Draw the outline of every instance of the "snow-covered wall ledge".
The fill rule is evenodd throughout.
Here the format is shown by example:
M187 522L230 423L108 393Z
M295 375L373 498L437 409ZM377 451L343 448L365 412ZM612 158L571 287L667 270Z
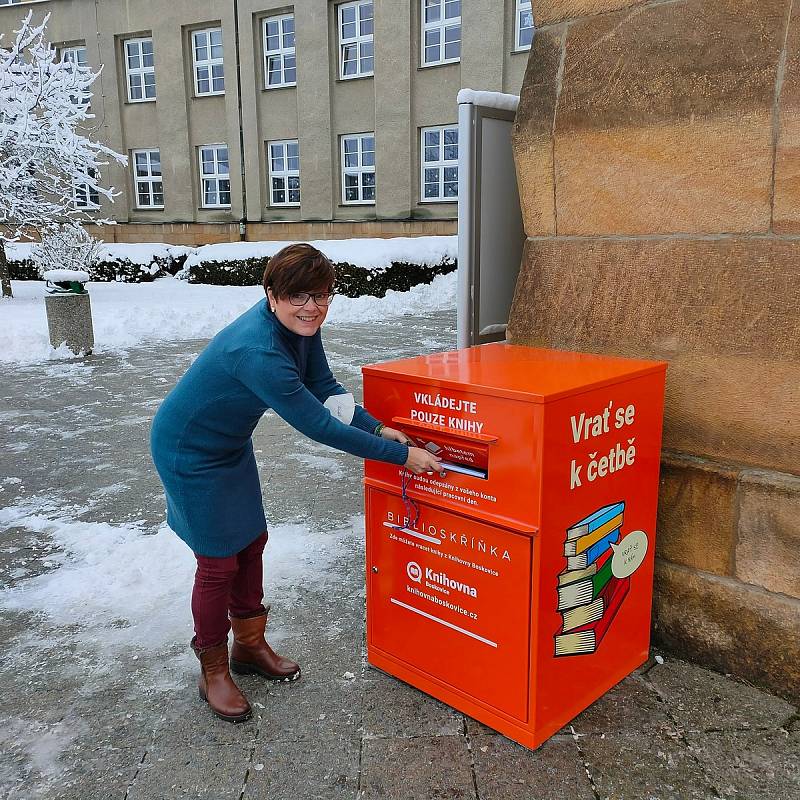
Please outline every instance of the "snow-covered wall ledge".
M469 104L486 107L495 108L516 112L519 104L520 96L516 95L496 92L478 91L467 88L463 88L458 92L457 99L457 104Z

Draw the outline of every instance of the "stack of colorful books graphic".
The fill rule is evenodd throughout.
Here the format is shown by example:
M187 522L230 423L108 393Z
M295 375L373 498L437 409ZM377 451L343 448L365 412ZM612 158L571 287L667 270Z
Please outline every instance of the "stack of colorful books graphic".
M592 653L596 650L629 590L630 578L618 579L612 573L612 545L618 542L624 514L625 502L618 502L603 507L568 528L564 549L568 567L558 577L558 609L564 620L555 635L555 655L560 656Z

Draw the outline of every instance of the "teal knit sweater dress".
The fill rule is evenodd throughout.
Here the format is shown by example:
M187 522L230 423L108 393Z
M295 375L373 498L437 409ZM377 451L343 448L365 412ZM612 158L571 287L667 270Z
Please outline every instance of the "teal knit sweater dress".
M329 396L346 392L332 374L325 356L319 331L309 338L288 330L268 308L265 298L216 335L195 361L157 410L151 429L151 454L166 493L168 525L199 555L222 558L240 552L267 528L251 435L262 415L270 408L300 432L314 440L357 456L402 465L408 459L408 446L372 434L379 421L358 405L350 426L336 420L322 404Z

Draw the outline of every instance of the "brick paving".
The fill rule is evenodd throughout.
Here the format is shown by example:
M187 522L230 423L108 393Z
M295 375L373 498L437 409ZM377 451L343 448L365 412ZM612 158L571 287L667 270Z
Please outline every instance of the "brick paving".
M366 665L360 461L311 444L271 415L259 425L255 437L270 524L288 536L282 525L306 525L306 549L319 547L318 569L298 578L290 593L271 590L268 549L265 581L279 647L304 665L301 682L273 686L250 676L240 681L256 712L251 722L235 726L213 719L194 691L196 666L185 640L165 643L155 637L109 651L99 646L126 624L125 608L105 629L87 630L78 611L67 621L43 600L40 608L16 608L9 598L62 569L64 556L34 515L0 525L0 638L5 644L0 662L0 797L63 800L257 799L347 798L513 800L723 798L790 800L800 796L800 718L797 707L757 689L663 654L663 664L653 660L612 690L538 750L531 753L475 721ZM0 511L38 505L45 517L67 516L77 522L107 523L110 531L134 523L153 533L163 520L163 501L147 453L148 423L159 401L205 343L187 342L94 356L83 362L52 362L7 371L0 389ZM360 364L454 347L454 313L326 329L326 348L336 375L359 395ZM167 615L187 612L189 584L170 588Z

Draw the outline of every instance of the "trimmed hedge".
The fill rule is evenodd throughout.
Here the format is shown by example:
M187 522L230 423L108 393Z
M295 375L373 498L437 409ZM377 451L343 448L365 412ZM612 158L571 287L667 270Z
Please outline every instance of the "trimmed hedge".
M152 263L148 265L134 263L127 259L103 259L92 264L88 271L93 281L112 282L139 283L150 282L168 272L168 263L172 260L168 258L155 257Z
M30 259L18 260L13 260L9 257L7 260L10 277L11 280L41 280L40 276L37 269Z
M88 271L92 281L109 282L139 283L150 282L167 274L175 275L184 265L188 256L187 252L166 256L155 256L151 264L147 265L133 262L126 258L105 258L92 264ZM41 280L40 276L31 259L13 260L9 257L8 262L11 280Z
M429 284L436 276L453 272L457 267L457 260L446 258L434 266L405 262L393 262L386 268L365 268L346 262L335 262L337 293L350 297L368 296L383 297L389 290L406 291L418 284ZM176 248L176 252L163 256L157 254L149 265L135 263L126 258L105 258L93 264L88 271L93 281L136 283L149 282L167 274L174 275L183 269L189 253ZM249 286L261 284L264 270L270 259L266 257L217 261L204 261L190 266L187 271L189 283L227 286ZM14 260L8 259L11 280L40 280L40 276L30 259Z
M168 273L174 276L183 269L188 258L189 254L189 248L187 248L181 253L176 247L171 253L171 261L165 268Z
M430 284L437 275L447 274L456 270L457 266L456 261L445 260L434 266L403 262L394 262L387 268L379 270L361 267L345 262L335 263L336 275L336 292L349 297L357 297L366 295L382 297L390 290L399 291L406 291L419 284Z
M268 258L249 258L236 260L200 262L189 267L188 282L193 283L226 286L248 286L261 284L265 267L268 262Z
M403 262L394 262L387 268L378 269L361 267L345 262L334 263L336 274L336 292L348 297L370 296L383 297L389 290L406 291L418 284L429 284L437 275L449 273L457 269L457 261L445 259L439 264L432 266ZM251 259L204 262L189 267L189 282L214 285L235 286L260 285L269 258L249 258Z

